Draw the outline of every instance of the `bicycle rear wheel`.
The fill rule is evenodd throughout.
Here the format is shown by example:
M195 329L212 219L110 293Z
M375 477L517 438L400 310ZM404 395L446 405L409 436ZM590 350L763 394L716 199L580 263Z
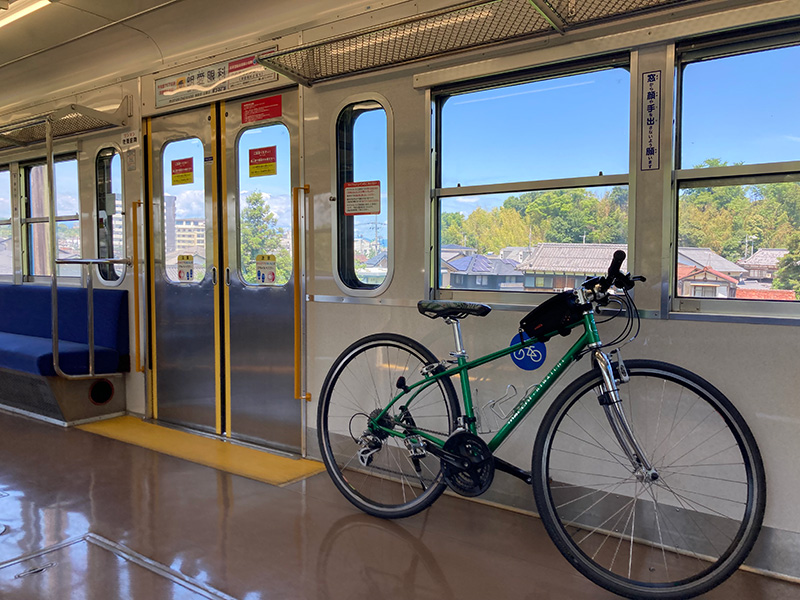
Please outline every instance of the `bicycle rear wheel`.
M625 362L631 381L619 384L623 410L643 451L659 475L653 482L635 472L616 440L598 398L602 381L597 370L581 376L561 393L546 414L534 445L533 492L543 523L559 550L585 576L608 590L630 598L684 599L709 591L733 573L751 550L762 523L766 493L765 476L760 454L749 428L733 405L714 386L685 369L657 361L635 360Z
M384 518L396 518L410 516L424 509L440 496L447 485L443 482L440 460L434 455L407 446L403 435L393 436L370 427L370 422L400 391L401 377L409 387L422 379L421 368L438 362L432 353L416 341L398 334L376 334L359 340L346 349L333 364L323 385L318 412L318 439L326 467L336 486L350 502L367 513ZM456 392L449 378L442 378L417 394L397 403L382 419L381 425L401 434L404 428L392 423L397 419L444 439L453 431L459 411Z

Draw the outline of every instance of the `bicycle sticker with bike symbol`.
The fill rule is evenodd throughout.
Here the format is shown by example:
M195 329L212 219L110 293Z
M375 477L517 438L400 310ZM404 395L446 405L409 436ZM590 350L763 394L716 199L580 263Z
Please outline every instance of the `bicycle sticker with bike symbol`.
M544 362L546 358L546 348L544 343L538 342L530 346L518 350L510 355L513 361L519 368L529 371L538 369ZM522 332L514 336L509 346L512 346L526 340L530 339L528 335ZM522 341L519 337L522 336Z

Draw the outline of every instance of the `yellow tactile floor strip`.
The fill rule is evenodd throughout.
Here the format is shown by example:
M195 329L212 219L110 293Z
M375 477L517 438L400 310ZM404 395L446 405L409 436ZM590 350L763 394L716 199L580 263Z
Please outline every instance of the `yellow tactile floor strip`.
M293 459L211 438L195 435L145 422L133 416L123 416L78 426L79 429L114 439L238 475L275 485L285 485L323 471L325 466L320 462L303 459Z

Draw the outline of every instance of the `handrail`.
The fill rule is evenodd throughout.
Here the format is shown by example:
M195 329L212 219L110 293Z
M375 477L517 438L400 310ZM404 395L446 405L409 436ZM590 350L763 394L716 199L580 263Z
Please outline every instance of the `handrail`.
M131 265L131 260L127 258L119 259L57 259L53 260L54 265L65 264L80 264L87 281L87 336L89 348L89 373L85 375L69 375L60 368L58 335L57 272L54 266L51 276L52 316L53 367L57 375L68 380L80 380L111 376L117 373L95 373L94 309L93 298L93 280L91 272L87 270L90 265L119 264Z
M59 364L57 278L57 264L81 264L85 275L87 267L92 264L131 264L130 259L58 259L58 249L56 241L56 209L54 172L53 127L54 123L76 112L112 126L124 126L127 122L124 115L129 109L129 98L125 97L114 114L109 114L72 104L47 115L44 119L46 151L46 179L45 194L47 199L49 232L48 240L51 281L52 342L54 371L60 377L71 380L89 379L100 376L110 376L116 373L96 374L94 370L94 330L93 285L92 272L87 273L87 303L89 358L89 375L71 375L64 373Z

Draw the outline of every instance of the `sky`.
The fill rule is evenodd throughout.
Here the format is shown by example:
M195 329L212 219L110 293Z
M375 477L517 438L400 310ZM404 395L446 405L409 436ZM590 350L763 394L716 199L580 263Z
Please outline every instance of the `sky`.
M547 179L628 173L629 156L630 79L627 70L619 68L455 96L446 101L442 115L442 187L451 187ZM709 158L749 164L777 161L800 160L800 79L797 75L800 62L800 47L792 47L688 64L685 70L681 136L683 141L682 163L689 169ZM468 214L478 206L488 210L501 205L510 194L447 198L442 200L442 211ZM593 191L600 196L609 188L598 188ZM661 135L671 134L668 128Z
M618 68L452 96L443 108L442 186L449 187L622 173L628 170L630 78L626 69ZM800 76L800 47L791 47L693 63L685 67L681 138L684 146L680 163L687 169L709 158L748 163L800 160ZM283 124L250 129L238 139L238 183L241 197L257 190L265 194L280 226L289 228L291 193L289 135ZM382 110L363 113L355 123L355 180L381 180L381 195L385 210L387 183L386 118ZM170 161L191 157L197 170L204 157L199 139L169 143L164 149L165 193L176 195L178 217L203 217L205 210L203 178L195 174L193 184L171 185ZM59 215L79 212L76 162L56 163ZM249 178L248 149L276 146L278 174ZM477 205L489 209L501 204L508 194L447 199L443 204L444 211L471 212ZM8 171L0 171L0 221L10 215ZM378 218L357 217L357 228L368 235Z

